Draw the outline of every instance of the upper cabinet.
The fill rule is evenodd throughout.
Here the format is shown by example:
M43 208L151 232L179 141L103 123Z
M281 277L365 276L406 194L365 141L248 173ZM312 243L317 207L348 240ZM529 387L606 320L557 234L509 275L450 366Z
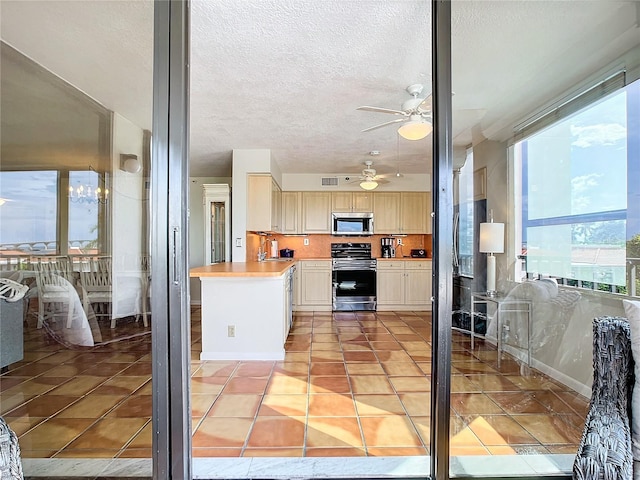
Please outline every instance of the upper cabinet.
M302 210L302 192L291 192L283 191L282 196L281 232L282 234L298 234L302 232L301 210Z
M400 192L375 192L373 199L374 227L374 233L379 234L385 234L400 233Z
M281 205L281 189L269 174L251 174L247 176L247 190L248 194L247 207L247 231L265 231L280 232Z
M302 220L303 218L302 232L307 234L314 233L331 233L331 192L302 192Z
M282 193L281 189L272 177L271 185L272 191L271 216L271 231L276 232L281 232L282 208Z
M378 234L426 234L431 233L431 194L427 192L376 192L373 197L374 227L374 232Z
M401 192L401 199L400 212L401 216L400 225L401 228L400 233L405 234L420 234L431 233L431 197L429 193L421 192Z
M332 192L331 197L332 204L331 209L332 212L356 212L367 213L373 211L373 192Z
M282 191L269 174L249 174L248 178L247 231L274 232L286 234L331 234L331 212L374 212L374 234L431 234L431 194L427 192L356 192Z

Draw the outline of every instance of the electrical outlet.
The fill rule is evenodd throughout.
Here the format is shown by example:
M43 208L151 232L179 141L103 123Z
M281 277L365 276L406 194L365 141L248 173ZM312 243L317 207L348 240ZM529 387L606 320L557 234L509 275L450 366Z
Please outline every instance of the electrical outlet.
M242 247L242 238L236 238L235 242L235 246L238 247Z
M403 242L401 238L398 238L396 239L397 243L398 246L402 246L403 244Z
M228 337L235 337L235 325L228 325L227 329L228 331Z
M304 238L303 242L304 246L309 246L310 242L308 238Z

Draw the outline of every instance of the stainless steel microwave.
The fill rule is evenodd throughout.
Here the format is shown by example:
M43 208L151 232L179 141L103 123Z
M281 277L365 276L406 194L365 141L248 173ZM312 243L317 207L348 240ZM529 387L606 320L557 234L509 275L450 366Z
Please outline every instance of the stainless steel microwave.
M368 236L373 235L374 231L373 222L373 213L341 212L334 212L332 215L332 234L338 236Z

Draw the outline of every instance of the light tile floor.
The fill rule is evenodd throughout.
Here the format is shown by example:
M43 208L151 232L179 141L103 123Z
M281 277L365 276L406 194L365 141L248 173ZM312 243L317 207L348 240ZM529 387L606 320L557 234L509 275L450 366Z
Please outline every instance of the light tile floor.
M293 457L425 455L429 453L431 346L431 315L427 312L366 312L297 314L287 345L284 362L225 362L199 361L200 324L199 309L192 311L192 404L193 456L198 457L235 457L280 456ZM151 456L151 373L149 335L93 349L69 350L46 338L42 330L26 329L26 358L0 377L0 412L19 435L23 458L51 457L118 458ZM496 348L477 339L472 352L468 336L453 331L451 418L451 455L492 455L576 453L588 404L587 399L534 370L522 369L520 364L505 354L498 369ZM139 329L141 325L132 323L128 328Z

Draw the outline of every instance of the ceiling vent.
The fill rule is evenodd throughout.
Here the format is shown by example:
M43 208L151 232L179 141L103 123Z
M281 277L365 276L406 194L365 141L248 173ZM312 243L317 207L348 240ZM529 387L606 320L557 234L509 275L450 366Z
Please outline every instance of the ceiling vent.
M323 187L338 186L338 178L336 177L324 177L322 178L321 179L321 184Z

